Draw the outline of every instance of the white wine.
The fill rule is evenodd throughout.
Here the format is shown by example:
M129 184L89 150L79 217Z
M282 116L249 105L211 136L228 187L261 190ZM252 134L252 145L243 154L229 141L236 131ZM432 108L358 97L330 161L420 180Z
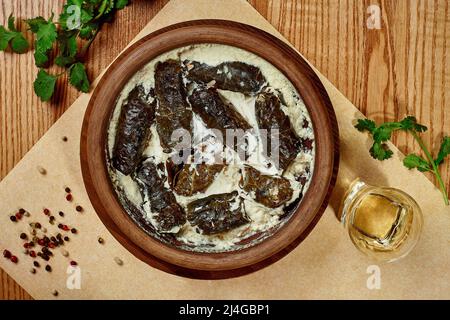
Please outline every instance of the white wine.
M407 194L397 189L372 187L358 181L350 189L345 198L342 210L342 218L347 228L351 240L360 251L378 260L392 261L404 256L411 251L418 239L422 223L422 217L420 208L414 200Z

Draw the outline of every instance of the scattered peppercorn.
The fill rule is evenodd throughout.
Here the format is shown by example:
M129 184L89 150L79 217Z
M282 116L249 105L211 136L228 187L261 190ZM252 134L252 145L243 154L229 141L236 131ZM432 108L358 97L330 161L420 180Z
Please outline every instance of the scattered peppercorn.
M66 187L65 190L66 193L70 193L71 191L72 190L68 187Z
M35 258L36 256L36 252L33 250L31 250L29 254L30 254L31 257Z
M64 239L64 241L70 241L70 238L67 236L65 236Z
M26 250L29 246L29 244L28 243L24 243L23 246Z
M57 296L59 295L59 292L56 290L55 289L52 293L52 295L56 297Z
M36 224L35 222L35 228L40 229L41 229L41 224L37 222Z
M77 262L75 261L70 261L70 265L73 266L77 266Z
M45 175L47 173L46 169L40 166L37 166L37 169L40 174Z
M17 263L18 262L18 258L17 257L13 255L14 256L11 256L10 260L12 261L10 262Z
M35 268L31 268L30 271L30 273L35 274L36 273L36 269Z
M3 256L8 259L10 259L12 255L10 251L6 249L3 251Z
M59 216L64 217L64 212L60 211L59 212Z
M43 210L43 211L45 215L49 215L50 214L50 210L46 208Z
M21 208L19 209L19 213L24 214L25 214L26 210L25 212L25 209Z
M34 261L33 264L35 267L40 267L40 265L38 261Z
M22 213L21 215L18 211L15 215L15 218L16 216L17 220L20 220L22 217Z
M17 220L16 216L12 215L11 217L10 215L10 220L14 222L18 221Z
M51 266L50 265L46 265L45 269L47 272L51 272L52 270Z
M70 193L66 195L66 200L68 201L72 201L73 198L71 194Z
M55 217L54 216L50 216L49 219L51 221L55 220Z
M62 229L65 231L69 231L70 229L67 225L63 225Z
M25 233L21 233L20 236L21 239L23 240L27 239L27 235Z
M76 207L76 211L78 212L82 212L83 210L82 206L78 205Z
M124 265L123 264L123 262L120 258L116 257L115 256L114 261L120 266Z
M68 138L65 136L63 136L62 139L65 143L66 142L68 141Z
M98 237L98 243L103 244L104 244L104 239L102 237Z
M72 228L71 231L71 233L76 234L77 233L77 229L76 228Z

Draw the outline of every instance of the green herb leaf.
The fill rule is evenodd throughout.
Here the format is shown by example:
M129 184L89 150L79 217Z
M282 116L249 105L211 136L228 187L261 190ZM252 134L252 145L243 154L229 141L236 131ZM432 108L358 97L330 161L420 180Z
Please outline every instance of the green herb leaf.
M50 20L45 23L43 23L39 25L37 33L36 32L37 37L36 41L37 45L42 52L44 52L50 50L57 37L56 25Z
M432 171L430 165L426 160L419 156L415 154L411 154L407 156L406 156L403 161L404 166L408 168L408 169L412 169L415 168L422 172Z
M29 46L29 44L27 40L25 38L22 33L18 32L17 32L15 36L12 40L11 43L11 47L14 52L19 53L19 54L24 53L28 50Z
M437 166L441 164L448 155L450 155L450 136L446 136L443 140L437 157L435 161L435 163Z
M38 73L37 77L34 83L34 90L36 94L36 95L40 97L42 101L46 101L50 100L50 99L54 93L57 76L52 75L48 74L45 70L41 69L40 69Z
M124 7L128 5L128 0L117 0L116 5L115 4L116 9L120 10L124 8Z
M423 132L427 131L427 127L423 125L417 123L417 121L415 117L413 116L408 116L400 122L400 124L403 130L411 130L421 133L419 132Z
M34 18L25 20L29 27L29 30L33 32L33 33L37 33L39 29L39 26L43 24L45 24L48 22L41 16L39 16Z
M372 157L374 158L382 161L388 159L392 157L393 153L388 147L387 145L379 142L375 142L369 151Z
M371 120L367 119L358 119L358 121L356 125L355 126L358 130L362 132L367 131L371 133L375 130L376 126L375 122Z
M7 47L10 41L15 37L15 33L13 32L8 31L2 26L0 26L0 51L4 51Z
M70 69L69 82L80 91L84 92L85 93L89 92L90 85L86 72L85 68L83 64L79 62L76 62Z
M11 31L15 32L19 31L15 28L15 18L12 14L12 12L8 18L8 29Z

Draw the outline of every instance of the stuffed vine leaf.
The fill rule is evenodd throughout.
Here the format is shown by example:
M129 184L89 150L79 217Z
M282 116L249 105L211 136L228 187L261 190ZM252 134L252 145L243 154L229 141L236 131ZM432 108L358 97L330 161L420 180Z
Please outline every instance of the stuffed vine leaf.
M272 93L265 92L258 95L255 104L255 111L259 129L266 129L268 133L268 144L275 143L272 138L271 129L279 129L278 142L278 148L275 148L275 152L278 152L279 161L278 165L280 169L285 170L293 160L294 160L301 149L301 141L294 130L288 117L282 110L280 99ZM269 156L274 156L270 153L269 151Z
M188 204L187 208L188 212L187 216L190 223L203 231L203 233L207 235L221 233L236 228L249 222L245 212L243 199L239 196L237 191L229 193L212 195L207 197L196 200Z
M235 61L222 63L216 66L211 66L204 63L185 61L188 71L188 78L198 83L207 84L213 81L216 88L244 93L245 94L254 94L258 92L265 83L266 81L260 69L254 66L241 62Z
M175 165L172 161L168 160L166 166L169 178L169 183L171 187L177 194L185 196L191 196L196 193L205 191L211 184L218 173L222 170L224 166L220 164L185 164Z
M183 225L186 221L186 216L181 206L177 202L173 192L164 185L167 178L164 172L164 164L155 165L151 160L145 160L136 171L136 180L139 184L142 195L145 200L149 201L150 208L161 231L170 232Z
M265 175L252 167L246 165L241 183L242 187L245 191L250 192L254 195L256 201L270 208L276 208L286 203L292 198L293 192L290 183L286 178L274 176Z
M156 65L155 76L155 90L158 102L156 118L157 124L157 131L159 135L162 148L167 153L171 152L177 142L172 140L172 135L175 130L179 129L183 129L190 134L192 133L191 123L192 117L192 113L186 100L186 96L185 89L182 77L182 71L179 61L173 60L167 60Z
M227 129L238 130L238 129L247 130L251 129L250 125L240 113L236 111L234 106L223 98L215 89L210 88L208 89L199 89L194 91L189 97L189 101L191 104L194 112L200 116L207 126L208 128L220 130L222 134L225 142Z
M141 159L143 150L150 137L151 133L150 128L155 117L155 110L156 102L150 103L143 87L139 84L130 92L125 103L122 107L116 130L116 134L112 157L112 164L114 168L126 175L128 175L135 170Z

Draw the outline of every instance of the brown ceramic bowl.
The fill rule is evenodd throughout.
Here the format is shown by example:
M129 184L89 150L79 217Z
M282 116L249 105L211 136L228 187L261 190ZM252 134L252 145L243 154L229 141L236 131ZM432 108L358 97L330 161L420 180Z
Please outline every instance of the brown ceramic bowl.
M211 20L197 20L173 25L157 31L143 38L124 51L107 70L92 94L83 122L80 153L83 179L91 201L99 217L117 240L136 256L151 265L167 272L189 277L214 279L231 277L245 274L262 268L286 255L306 237L316 224L326 207L328 199L334 184L338 166L338 130L334 112L327 93L317 76L307 63L296 51L279 39L265 32L250 26L229 21ZM284 73L296 88L306 105L313 123L316 147L315 168L310 185L297 210L292 214L287 222L262 241L252 246L234 251L219 253L202 253L183 250L154 238L129 216L120 203L108 175L105 149L109 119L114 108L117 97L128 80L142 67L160 54L176 48L199 43L218 43L238 47L254 53L268 61Z

